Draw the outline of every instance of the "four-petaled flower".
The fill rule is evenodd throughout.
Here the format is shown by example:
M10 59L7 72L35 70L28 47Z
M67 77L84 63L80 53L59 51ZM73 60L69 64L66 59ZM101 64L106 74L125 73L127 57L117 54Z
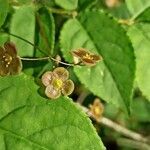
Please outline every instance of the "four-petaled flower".
M72 52L73 56L77 57L78 58L82 61L82 63L86 65L93 66L99 61L102 60L102 57L98 55L94 54L90 52L85 49L81 48L78 49L73 51Z
M101 99L96 98L93 103L93 104L88 107L90 107L90 111L96 120L100 120L102 116L103 110L104 112L104 107L100 100Z
M10 42L6 42L4 45L4 47L0 47L0 76L13 75L20 73L20 72L22 68L22 64L20 59L17 55L17 51L15 46L14 44Z
M46 88L45 91L46 96L52 99L56 99L56 98L60 97L61 93L66 96L66 95L70 95L73 92L74 88L74 83L69 79L68 81L69 76L69 72L64 68L63 67L59 67L55 69L54 68L53 72L49 71L43 74L42 78L42 82Z

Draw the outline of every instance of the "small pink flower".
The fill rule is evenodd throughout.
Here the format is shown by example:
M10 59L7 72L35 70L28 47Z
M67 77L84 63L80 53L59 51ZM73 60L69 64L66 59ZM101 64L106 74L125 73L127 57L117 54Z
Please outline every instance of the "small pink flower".
M52 99L56 99L62 95L60 94L66 95L64 96L69 95L73 92L74 88L74 84L72 80L68 79L69 77L69 73L66 69L62 67L59 67L55 69L54 68L53 72L49 71L43 74L42 78L42 82L45 87L46 87L45 92L46 96Z

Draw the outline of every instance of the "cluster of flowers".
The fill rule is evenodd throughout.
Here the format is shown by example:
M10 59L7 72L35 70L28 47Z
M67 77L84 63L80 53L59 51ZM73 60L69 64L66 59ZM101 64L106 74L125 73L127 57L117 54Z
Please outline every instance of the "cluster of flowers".
M58 67L53 70L54 71L49 71L43 74L42 79L41 79L43 84L45 87L45 92L46 96L52 99L57 99L62 93L65 97L66 96L70 95L73 91L74 89L74 85L73 81L69 79L69 74L68 70L63 67ZM2 48L0 45L0 76L15 75L20 73L22 68L22 63L20 58L17 54L17 52L16 48L14 44L10 42L6 42ZM72 53L73 57L78 59L80 62L81 63L85 64L83 65L94 66L99 60L103 60L102 59L99 55L96 55L87 51L86 49L80 48L79 49L72 51Z

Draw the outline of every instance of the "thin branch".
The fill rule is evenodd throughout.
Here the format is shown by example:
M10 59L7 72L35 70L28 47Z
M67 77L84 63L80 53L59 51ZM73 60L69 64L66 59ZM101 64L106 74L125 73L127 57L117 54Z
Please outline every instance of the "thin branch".
M50 13L53 13L62 15L66 15L74 17L78 16L77 15L77 11L74 10L72 11L61 9L49 7L46 6L46 4L44 4L45 8L46 7ZM15 1L11 1L8 3L14 7L19 7L23 5L18 2L14 0ZM35 4L37 4L38 7L39 8L43 6L44 5L39 5L41 4L35 3L37 2L33 0L34 5Z
M36 58L30 58L20 57L21 60L28 61L36 61L45 60L49 60L51 58L49 57Z
M14 37L19 39L29 44L40 51L42 53L46 55L46 53L45 53L37 46L31 42L19 36L9 32L7 32L1 31L3 32Z
M85 91L81 92L81 93L77 99L77 103L82 104L87 96L89 95L89 92Z
M53 8L47 7L48 11L52 13L60 14L65 15L70 15L74 17L78 16L77 15L77 11L68 11L66 10Z
M50 59L61 64L68 66L73 66L78 65L80 64L71 64L60 61L50 56L46 56L48 57L36 58L26 58L20 57L21 60L30 61L34 61L45 60L49 60ZM5 32L3 33L7 33L7 34L15 37L26 42L27 43L31 45L37 49L44 54L45 54L39 47L27 40L19 36L9 32Z
M125 25L126 25L130 26L134 24L136 22L134 20L126 19L122 19L118 20L118 23Z
M68 66L75 66L77 64L72 64L63 62L52 57L50 57L50 59L61 64Z
M75 66L75 64L71 64L60 61L52 57L46 56L48 57L34 58L29 58L31 57L28 58L24 57L20 57L21 60L28 61L36 61L49 60L50 59L61 64L68 66Z
M143 136L140 134L128 129L125 127L124 127L117 123L105 117L104 117L97 119L95 118L93 114L89 111L89 109L83 106L80 107L84 110L82 111L86 112L88 115L88 116L92 118L99 123L103 124L104 125L113 129L119 133L124 135L125 136L133 139L137 141L144 142L144 143L149 141L148 140L148 139Z
M99 124L101 122L103 124L109 127L122 134L135 140L143 142L148 142L148 139L147 139L140 134L130 130L120 125L105 117L102 117L100 121L99 119Z
M141 150L150 150L150 145L147 144L139 141L135 141L130 139L124 138L119 138L117 141L118 145L119 145L127 147L136 149Z

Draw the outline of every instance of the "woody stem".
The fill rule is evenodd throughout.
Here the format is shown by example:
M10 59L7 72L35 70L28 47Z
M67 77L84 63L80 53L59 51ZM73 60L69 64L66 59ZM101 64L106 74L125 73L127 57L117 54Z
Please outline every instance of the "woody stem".
M124 127L117 123L113 121L108 118L104 117L102 117L98 119L96 119L94 115L91 113L89 109L85 107L80 105L82 109L85 113L87 113L88 116L92 118L99 123L104 125L110 128L111 128L119 133L123 134L123 135L132 139L136 141L139 141L144 143L148 143L148 139L146 138L142 135L126 128L127 127Z

